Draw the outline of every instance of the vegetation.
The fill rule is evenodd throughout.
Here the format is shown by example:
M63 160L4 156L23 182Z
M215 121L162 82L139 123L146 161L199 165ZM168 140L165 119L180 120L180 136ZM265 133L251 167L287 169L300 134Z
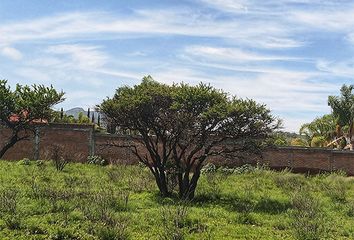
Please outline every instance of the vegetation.
M124 87L118 88L114 96L105 100L99 107L106 117L113 121L115 125L124 130L128 130L139 133L133 137L145 148L148 155L136 149L140 146L134 145L130 146L133 152L142 163L146 165L154 176L159 189L163 197L171 196L176 186L178 187L178 194L180 198L193 199L203 164L211 155L234 156L241 153L256 152L273 131L279 127L279 123L265 106L248 99L231 98L224 92L208 85L202 84L195 86L184 84L167 85L156 82L150 77L145 77L141 83L133 87ZM232 140L233 144L224 144Z
M62 171L57 171L54 162L25 161L14 162L0 161L0 239L176 239L326 239L354 239L353 219L354 213L354 180L341 174L327 174L312 176L293 174L287 171L277 172L246 166L235 169L218 169L209 164L203 171L194 201L180 201L174 198L161 198L153 178L148 169L140 166L102 166L94 164L67 164Z
M0 80L0 127L7 127L11 132L9 139L5 142L3 146L0 146L0 158L5 154L7 150L14 146L18 142L29 138L30 134L34 134L34 123L37 122L48 121L51 117L52 112L51 107L65 99L63 97L64 93L56 91L53 87L46 87L42 85L24 86L17 84L15 89L13 90L8 86L6 80Z
M354 85L343 85L340 91L340 96L328 96L328 104L332 110L332 114L327 114L314 120L310 123L303 124L300 130L300 134L307 140L309 146L316 147L334 147L340 149L348 149L353 150L353 142L354 118L354 95L352 92L354 88Z
M349 146L350 150L353 150L353 146L352 142L354 123L354 95L352 92L354 86L352 85L349 86L343 85L340 91L342 95L338 96L329 96L328 100L328 104L332 109L333 116L336 118L337 128L337 135L342 135L340 136L346 135L346 142Z
M91 122L90 118L89 118L81 112L79 114L77 118L71 115L67 115L61 112L53 111L51 122L58 123L71 123L82 124L86 124L91 123Z
M335 117L331 114L327 114L323 116L318 118L317 118L310 123L304 124L301 126L300 130L300 134L304 136L305 136L309 146L316 147L326 147L336 136L336 121Z

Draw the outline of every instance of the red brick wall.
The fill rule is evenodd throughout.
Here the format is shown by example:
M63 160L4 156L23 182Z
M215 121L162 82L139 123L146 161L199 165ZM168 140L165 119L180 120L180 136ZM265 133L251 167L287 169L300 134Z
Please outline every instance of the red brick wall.
M19 142L12 148L8 150L3 158L9 160L19 160L25 158L36 159L37 157L40 159L45 159L49 157L51 149L54 145L62 145L67 155L76 162L84 162L91 153L91 145L93 145L93 125L61 124L50 124L48 125L37 125L38 137L38 144L36 144L36 138L32 132L28 140ZM0 146L2 146L9 137L11 132L6 129L0 129Z
M281 148L265 151L263 154L263 158L259 160L260 163L276 169L286 168L290 168L298 172L313 172L334 171L341 170L346 172L350 175L354 175L354 152L319 148L312 148L290 147Z
M6 159L13 160L22 159L25 157L33 158L34 154L34 143L33 145L34 138L33 134L30 134L29 140L25 140L20 142L15 145L15 147L9 149L5 154L3 158ZM8 129L0 128L0 146L3 146L7 141L11 133Z
M137 157L131 152L130 148L126 147L132 145L132 140L127 137L117 135L103 134L95 134L95 155L101 156L109 162L115 164L115 163L126 164L133 164L138 163ZM144 150L140 148L140 151L144 151Z
M37 158L44 159L49 156L49 151L53 145L60 145L64 147L66 152L74 161L85 162L88 155L100 155L111 163L133 164L138 162L138 160L129 149L123 146L131 145L131 138L124 136L94 133L93 125L57 124L51 124L38 126L39 132L38 145L36 145L36 137L32 134L28 140L18 143L4 155L4 159L13 160L18 160L26 157L33 159ZM208 160L218 165L238 166L245 163L254 164L258 163L263 164L275 169L289 168L299 172L313 172L343 170L350 175L354 175L354 152L344 151L338 151L329 149L317 148L285 147L269 150L263 152L263 158L259 158L254 156L244 159L227 160L221 157L214 157ZM0 144L4 143L9 135L9 131L5 129L0 129ZM139 146L138 151L144 151L144 147Z

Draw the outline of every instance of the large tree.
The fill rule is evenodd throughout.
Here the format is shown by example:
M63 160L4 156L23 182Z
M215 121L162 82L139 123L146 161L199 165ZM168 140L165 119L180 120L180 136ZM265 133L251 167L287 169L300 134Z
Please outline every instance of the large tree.
M163 196L170 196L172 191L171 186L171 175L175 177L178 186L179 197L189 199L194 197L197 184L203 165L209 156L245 152L253 152L258 149L262 143L273 131L279 127L279 121L273 117L268 109L264 105L258 104L254 100L230 97L224 92L202 83L196 86L184 84L167 85L156 82L149 76L143 78L141 83L133 87L124 86L117 89L114 96L103 101L98 107L103 114L122 130L129 130L137 134L132 136L137 144L130 146L133 152L141 162L147 166L155 177L158 188ZM139 151L142 145L145 151Z
M46 87L42 85L24 86L17 84L14 90L11 89L6 80L0 80L0 127L4 127L10 130L11 132L10 136L0 148L0 158L12 147L18 142L29 138L35 129L35 123L42 120L50 119L52 112L51 107L64 100L63 95L65 93L56 91L53 87Z

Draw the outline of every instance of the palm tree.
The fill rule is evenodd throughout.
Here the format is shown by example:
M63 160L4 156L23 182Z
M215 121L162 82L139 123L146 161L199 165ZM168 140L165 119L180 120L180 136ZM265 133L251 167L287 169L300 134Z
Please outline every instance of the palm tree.
M337 128L337 138L344 134L341 132L348 128L345 135L347 142L349 145L350 150L353 150L353 140L352 138L353 134L354 112L354 95L352 91L354 87L353 85L343 85L340 90L341 94L340 96L328 96L328 104L332 109L332 113L336 120Z
M317 118L310 123L303 124L300 129L300 135L305 136L309 146L319 146L323 147L327 145L330 141L332 141L336 134L336 121L333 115L331 114L327 114L325 115Z

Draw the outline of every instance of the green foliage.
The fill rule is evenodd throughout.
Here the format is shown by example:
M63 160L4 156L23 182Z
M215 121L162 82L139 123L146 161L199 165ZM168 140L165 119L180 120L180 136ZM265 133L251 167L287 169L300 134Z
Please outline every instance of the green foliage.
M354 110L352 106L354 105L354 96L352 92L352 91L354 87L353 85L346 86L348 85L343 85L340 90L341 95L339 96L329 96L328 99L328 105L332 108L333 114L336 119L338 124L342 127L344 126L348 126L353 122L354 116Z
M290 146L296 146L307 147L308 145L308 144L304 139L300 138L294 138L296 139L292 139L290 144L292 145Z
M266 106L249 99L242 99L228 96L228 94L209 85L201 83L195 86L191 86L185 83L170 85L158 83L149 76L143 78L141 83L132 87L127 86L118 88L114 96L106 99L98 107L107 119L123 131L128 130L133 133L138 133L132 138L137 138L147 150L148 156L140 154L135 145L131 146L135 154L151 171L155 177L161 194L166 197L171 196L174 189L174 184L169 184L171 179L171 173L175 173L179 188L179 197L184 198L193 198L196 190L201 168L209 156L217 154L231 157L241 153L250 152L254 153L259 152L260 147L273 131L279 127L279 121L271 115L270 111ZM224 149L218 149L216 145L233 141Z
M328 143L325 138L326 137L320 136L316 136L312 138L310 145L312 147L326 147L327 143Z
M4 126L8 128L13 132L4 145L0 147L0 158L4 155L6 151L19 141L29 138L29 132L34 130L34 126L33 122L38 121L49 121L51 118L53 106L63 101L64 92L58 92L52 87L46 87L42 85L34 85L30 86L24 85L24 86L17 84L15 89L13 90L8 86L6 80L0 80L0 126Z
M336 124L338 125L337 131L337 135L343 135L342 131L346 128L347 130L345 134L349 139L349 143L351 143L352 139L354 124L354 94L352 93L354 86L352 85L346 86L348 85L343 85L340 90L341 94L340 96L328 96L328 104L332 109L332 113L336 120ZM351 145L350 150L354 147Z
M57 111L53 111L52 113L51 122L58 123L62 123L83 124L87 124L91 123L91 122L90 118L89 118L81 112L79 114L77 120L74 116L70 115L63 114L62 112Z
M300 134L305 137L308 143L311 147L325 147L336 135L336 119L333 114L328 114L321 117L317 118L310 123L303 124L300 129Z
M23 158L20 162L19 160L19 164L24 165L30 165L31 163L30 159L26 158Z

